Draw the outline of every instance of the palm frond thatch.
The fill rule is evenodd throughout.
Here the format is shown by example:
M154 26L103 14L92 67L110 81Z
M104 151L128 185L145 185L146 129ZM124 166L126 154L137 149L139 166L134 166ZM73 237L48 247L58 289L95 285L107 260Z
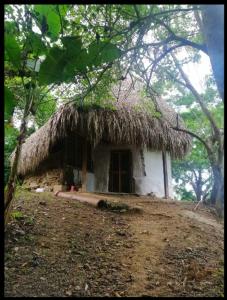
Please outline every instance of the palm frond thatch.
M49 156L52 148L60 139L65 138L71 132L77 132L84 136L94 147L104 140L114 144L130 144L154 150L164 150L169 151L172 157L177 158L182 158L191 149L191 137L186 133L177 131L171 128L176 126L176 113L166 104L164 100L158 99L159 108L162 113L162 117L153 117L143 112L121 108L115 110L101 109L96 109L92 108L87 110L83 110L72 104L68 104L63 106L50 118L48 122L26 140L22 147L18 169L20 174L24 175L37 169L40 163ZM180 126L184 129L182 120L180 120Z

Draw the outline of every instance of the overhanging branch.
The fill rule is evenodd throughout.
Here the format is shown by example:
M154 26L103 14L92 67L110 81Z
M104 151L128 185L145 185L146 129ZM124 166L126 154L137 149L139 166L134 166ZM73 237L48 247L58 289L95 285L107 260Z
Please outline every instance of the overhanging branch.
M173 129L177 131L180 131L188 134L197 139L203 144L206 149L208 153L208 155L211 155L212 153L212 151L206 142L200 137L196 134L188 130L179 128L177 127L170 127Z

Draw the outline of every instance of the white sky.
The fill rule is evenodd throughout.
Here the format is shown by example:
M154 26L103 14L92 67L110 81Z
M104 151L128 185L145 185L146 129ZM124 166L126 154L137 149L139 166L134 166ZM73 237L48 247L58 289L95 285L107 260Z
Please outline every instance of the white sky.
M211 67L209 56L200 51L201 59L199 63L189 63L183 66L183 69L188 76L192 84L200 94L202 92L204 91L204 82L205 76L211 73L212 72Z

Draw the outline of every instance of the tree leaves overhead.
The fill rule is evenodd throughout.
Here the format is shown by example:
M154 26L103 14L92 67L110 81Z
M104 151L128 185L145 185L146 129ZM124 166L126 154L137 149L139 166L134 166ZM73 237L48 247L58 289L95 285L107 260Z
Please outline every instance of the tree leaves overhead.
M36 56L42 55L46 53L47 52L47 48L43 41L42 40L41 35L37 34L33 32L32 32L29 37L28 50L29 50Z
M64 50L61 49L57 47L52 47L54 48L51 48L45 60L41 65L40 71L39 74L39 81L40 85L47 85L53 83L57 83L62 81L62 74L66 64L67 64L67 61L64 55Z
M85 72L86 70L88 57L87 52L86 50L82 48L82 41L80 37L76 36L66 36L61 39L64 46L65 51L65 55L68 59L68 63L65 67L66 74L68 72L74 76L78 71L81 72Z
M20 48L14 36L13 35L5 34L5 40L4 38L5 46L5 51L7 56L10 61L16 68L20 68L21 62L21 53Z
M99 66L104 63L108 63L120 57L121 52L115 45L108 42L94 42L90 44L88 48L88 52L82 48L82 41L80 37L74 36L66 36L61 39L64 47L63 48L55 47L51 48L44 62L42 63L39 76L39 84L46 84L66 82L73 81L76 74L86 72L88 67L90 68Z
M54 39L57 39L58 35L61 30L62 24L62 20L64 17L67 11L68 5L59 5L61 6L55 5L36 5L34 6L34 10L37 14L37 18L38 16L40 30L41 30L43 34L47 34L48 35Z
M88 55L89 65L99 66L101 63L111 62L120 57L121 53L120 49L115 45L109 42L102 42L98 41L100 42L94 42L89 45L88 51L89 57Z
M15 105L15 99L13 94L8 87L5 86L4 89L4 106L5 104L4 111L4 119L7 121L9 121L13 114L14 109Z

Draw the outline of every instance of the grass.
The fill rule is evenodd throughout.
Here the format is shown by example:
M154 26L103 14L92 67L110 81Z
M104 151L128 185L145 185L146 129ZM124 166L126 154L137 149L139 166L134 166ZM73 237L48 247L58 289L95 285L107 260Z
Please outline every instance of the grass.
M11 214L12 218L16 220L23 219L24 217L23 213L19 211L13 211Z

